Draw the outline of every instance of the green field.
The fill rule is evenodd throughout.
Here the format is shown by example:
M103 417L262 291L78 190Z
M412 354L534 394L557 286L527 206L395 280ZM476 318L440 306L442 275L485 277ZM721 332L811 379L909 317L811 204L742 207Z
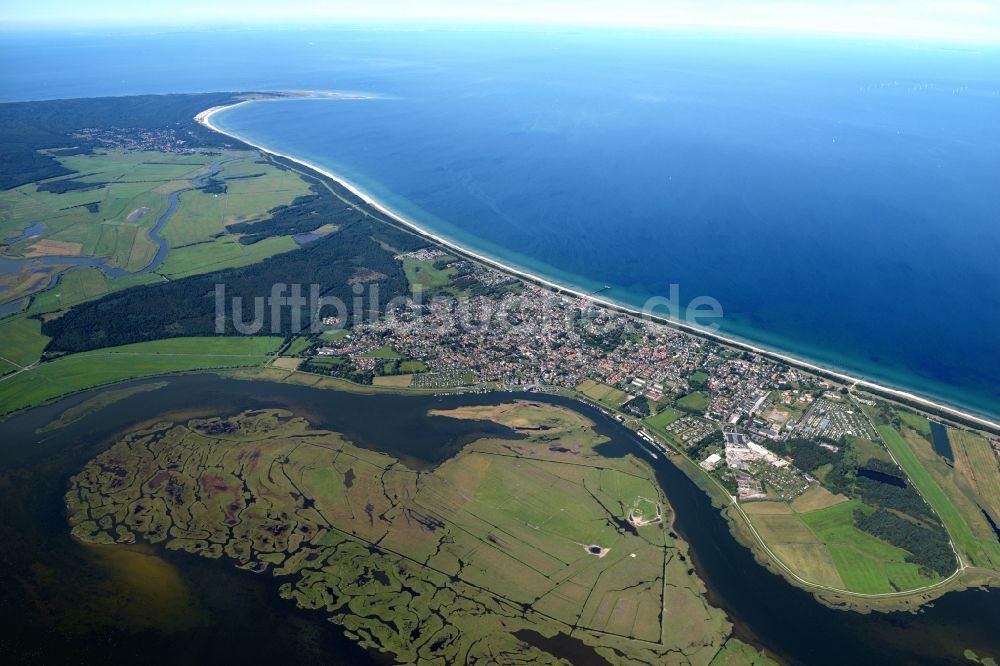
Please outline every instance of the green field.
M40 364L28 371L0 378L0 414L37 405L65 394L124 380L166 373L202 369L262 365L281 343L281 337L207 337L203 338L175 338L115 347L72 355Z
M930 425L928 421L925 417L902 410L897 410L896 413L905 425L925 437L931 437Z
M92 267L79 267L62 274L54 287L34 295L30 306L27 311L28 314L40 314L57 310L100 297L110 292L141 284L148 284L164 280L161 276L149 273L113 279L107 277L100 269Z
M776 503L754 503L744 506L752 523L762 538L783 563L805 579L813 583L844 589L845 584L831 555L830 549L826 546L818 534L810 529L798 514L790 511L785 504L776 504L787 511L775 512L754 511L759 505Z
M906 439L890 425L878 425L877 430L911 481L925 499L940 517L954 542L971 564L1000 571L1000 545L994 535L984 532L985 521L975 505L961 491L954 479L955 471L940 459L933 451L930 444L916 433Z
M603 405L612 409L618 409L628 398L628 394L614 387L591 380L585 380L575 388L578 392L595 401Z
M306 421L281 410L258 410L233 417L160 424L121 439L72 478L66 500L73 536L90 543L128 542L138 535L171 549L226 560L243 568L282 576L281 594L303 607L323 612L365 648L392 652L397 661L555 663L555 659L514 635L524 628L549 636L571 630L577 641L613 661L709 663L723 648L730 631L723 612L706 603L699 580L690 575L682 543L670 538L659 522L625 531L608 519L641 502L660 504L670 514L648 466L632 457L604 458L592 448L603 440L581 415L561 407L522 402L434 412L460 419L492 419L525 435L519 440L479 440L434 469L419 475L388 455L357 447L337 433L312 429ZM727 653L727 663L752 663L755 652L741 648Z
M863 438L848 436L852 449L857 457L859 464L864 464L873 459L891 463L892 459L885 446L879 443Z
M862 593L885 593L919 588L935 582L941 578L928 578L921 574L918 566L905 561L907 552L858 529L853 523L853 513L856 508L866 508L859 500L851 500L827 508L798 515L801 519L827 548L846 589Z
M682 412L668 407L644 420L645 423L652 427L663 431L667 426L683 416Z
M171 251L158 272L172 279L229 268L245 266L259 262L273 255L289 251L298 248L297 244L291 237L271 237L248 246L241 244L234 236L224 236L211 241L185 247Z
M404 271L410 284L414 286L419 285L426 292L433 292L449 286L455 270L450 268L442 269L435 268L434 263L443 260L454 260L452 256L444 256L422 261L412 257L403 257L403 263Z
M0 193L0 237L15 235L38 220L48 228L42 235L16 243L7 249L8 255L27 255L45 245L38 241L56 241L54 253L109 257L111 265L134 271L146 265L156 252L156 246L148 237L148 230L167 209L169 194L189 186L190 179L204 172L214 158L206 155L153 152L112 152L58 158L63 165L80 173L74 180L94 184L94 188L56 193L39 190L37 184L28 184ZM141 209L149 210L137 218L132 214Z
M991 515L995 524L1000 524L1000 468L997 457L991 445L985 438L973 433L950 428L949 435L955 459L955 467L967 481L980 506Z
M395 351L394 351L391 346L387 345L361 354L361 356L366 358L387 359L398 359L402 356Z
M709 376L706 372L702 371L698 371L691 374L688 380L691 385L703 388L708 380Z
M425 372L429 369L423 361L417 360L404 360L399 362L398 367L398 372L405 374L411 374Z
M0 361L4 362L0 367L0 374L4 374L20 367L27 366L37 361L49 339L40 332L41 322L37 320L28 318L23 315L17 315L0 320Z
M285 350L283 350L282 354L292 356L301 355L315 343L310 337L301 336L293 339Z
M172 249L156 273L109 279L98 268L75 268L62 274L56 287L36 295L28 311L40 314L87 301L117 290L168 278L173 279L224 268L244 266L299 247L291 237L273 237L245 246L226 227L232 223L265 219L269 210L309 193L309 184L295 172L261 162L256 153L234 152L213 155L115 151L105 153L59 158L64 165L85 174L74 179L94 184L94 188L56 193L39 191L37 182L0 193L0 238L15 235L41 220L47 229L38 236L15 243L3 251L8 256L31 256L35 254L76 255L109 258L110 265L136 271L146 266L156 253L156 246L148 237L149 231L167 209L170 194L191 187L191 179L207 172L212 161L236 158L223 166L221 176L248 175L255 176L227 181L227 192L216 195L197 190L180 193L179 205L161 232ZM34 270L2 278L6 301L38 290L43 282Z
M325 331L319 335L323 341L330 342L340 340L350 335L350 329L335 329L333 330Z
M684 396L677 400L677 406L687 411L695 413L703 413L708 406L708 398L706 394L699 391L695 391Z
M269 210L275 206L291 202L297 197L310 194L309 185L293 171L280 169L270 164L261 164L253 154L224 165L219 177L255 174L261 174L254 177L226 181L227 192L216 194L196 190L180 194L181 204L163 232L172 248L207 242L226 232L227 225L239 222L253 221L267 218Z

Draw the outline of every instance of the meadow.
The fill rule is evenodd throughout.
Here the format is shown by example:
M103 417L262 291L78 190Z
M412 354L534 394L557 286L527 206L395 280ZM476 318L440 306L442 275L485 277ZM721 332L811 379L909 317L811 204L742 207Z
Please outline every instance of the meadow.
M437 263L456 259L452 256L446 255L434 258L421 260L414 257L403 257L403 263L404 271L410 283L414 288L419 285L426 296L444 292L455 295L459 290L454 288L452 280L456 272L454 268L438 268Z
M967 564L1000 571L1000 543L984 518L974 498L963 492L963 482L959 473L935 453L930 443L916 432L905 427L898 431L887 425L878 425L877 429L894 457L924 498L940 517L953 541Z
M584 381L576 387L576 391L593 400L611 409L616 410L620 408L621 404L628 399L628 394L616 388L589 379Z
M655 502L669 521L669 510L648 466L632 457L604 458L593 449L602 441L585 418L565 408L526 402L434 412L441 416L498 422L514 430L521 439L480 439L434 469L418 474L386 454L357 447L338 433L316 430L286 410L258 410L231 417L162 424L127 435L73 477L66 499L73 536L88 543L124 543L138 537L195 555L225 559L242 568L284 576L280 592L300 606L324 613L364 647L392 653L399 662L426 660L554 663L553 657L520 638L527 629L545 637L568 633L596 660L653 662L678 659L706 664L720 652L743 664L754 656L724 649L729 627L722 612L705 603L701 582L690 574L685 545L659 521L635 529L624 520L630 508Z
M683 412L667 407L659 412L645 419L645 423L658 430L663 431L669 425L683 416Z
M949 435L955 457L955 467L965 479L978 499L982 509L990 515L994 523L1000 525L1000 466L997 455L988 441L982 436L966 431L951 429Z
M870 513L873 509L860 501L831 494L816 486L790 505L777 502L757 502L744 504L744 509L756 529L772 551L790 568L805 579L816 584L866 594L898 592L920 588L937 582L942 577L925 575L918 565L906 561L908 553L855 527L853 515L856 508Z
M38 253L40 241L56 241L58 251L47 252L43 243L41 252L79 256L108 257L108 265L130 271L137 271L149 263L156 251L156 245L148 238L148 231L167 209L169 194L190 186L190 179L205 172L215 158L207 155L158 152L128 152L115 151L57 158L63 166L80 174L68 180L93 186L82 189L47 191L42 188L57 181L53 179L25 185L0 193L0 237L10 237L38 222L45 224L46 231L39 236L22 240L8 247L5 253L11 256L31 256ZM140 210L146 210L140 217L135 216Z
M48 340L41 332L41 322L35 319L28 318L23 315L16 315L0 320L0 339L2 343L0 350L0 375L6 374L13 371L36 362L40 357Z
M228 232L229 225L266 219L273 208L287 205L310 192L308 184L296 172L261 159L257 152L233 151L212 154L114 150L57 158L62 166L80 173L73 177L26 184L0 194L0 238L14 239L30 228L35 232L31 237L6 244L4 255L12 257L63 255L103 259L109 267L123 269L134 274L112 278L97 267L56 268L61 272L56 283L47 290L36 270L4 278L6 301L34 291L28 313L39 314L79 304L132 286L256 263L276 254L299 247L290 236L274 236L248 246L239 242L240 234ZM170 195L180 191L177 208L160 231L171 249L155 273L137 273L148 265L158 250L148 233L168 208ZM222 193L192 188L192 179L209 173L210 164L222 162L217 179L226 184ZM87 186L64 190L56 186L64 180Z
M90 388L141 377L202 369L263 365L282 343L281 337L208 337L167 339L108 348L71 355L42 363L30 369L0 378L0 415L40 404L58 397Z

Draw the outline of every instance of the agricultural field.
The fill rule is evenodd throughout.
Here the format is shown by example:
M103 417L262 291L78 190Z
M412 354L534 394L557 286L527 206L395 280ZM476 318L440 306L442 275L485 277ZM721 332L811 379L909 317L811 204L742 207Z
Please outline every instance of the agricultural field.
M937 582L941 578L925 576L917 565L905 561L908 553L857 528L853 521L854 509L870 510L858 500L849 500L824 509L801 514L800 519L826 547L845 588L851 591L865 593L883 593L915 589Z
M161 423L125 436L72 478L65 500L73 536L88 543L127 543L139 537L196 555L225 559L242 568L285 577L279 592L302 607L323 612L364 647L393 653L397 661L556 663L551 656L521 639L517 632L528 629L547 637L569 632L588 649L610 660L710 662L726 646L730 628L722 612L706 603L700 581L689 573L683 546L664 526L670 512L647 465L632 457L606 459L593 449L602 440L580 414L557 406L521 402L435 412L452 418L490 419L514 429L523 439L485 439L474 442L435 469L418 474L390 456L358 447L337 433L313 429L306 421L284 410L257 410L232 417ZM736 643L724 652L739 664L755 660ZM637 511L650 520L637 527L626 519Z
M629 397L625 392L613 387L588 379L583 382L576 387L576 391L593 400L607 407L617 410Z
M925 437L931 437L931 431L929 422L925 417L905 410L900 409L896 411L897 416L899 417L903 424Z
M101 269L93 267L78 267L60 274L56 283L49 289L34 294L27 312L30 315L47 313L98 298L110 292L142 284L146 284L162 281L164 277L151 273L139 274L110 279Z
M1000 466L997 456L989 442L981 436L961 430L951 429L949 433L955 459L955 467L966 480L978 499L982 509L990 515L994 523L1000 526Z
M820 537L804 523L802 517L792 510L787 504L778 502L757 502L745 504L744 508L756 530L781 561L806 580L819 584L844 589L845 585L831 554L830 550Z
M308 337L300 336L291 340L287 348L283 350L283 354L293 356L300 356L314 344L314 340Z
M818 485L814 485L791 503L772 501L742 503L742 508L759 534L778 558L798 575L811 583L866 594L897 592L920 588L937 582L941 577L922 570L918 565L907 561L909 553L857 528L854 518L855 509L868 513L874 510L859 500L832 493Z
M187 246L171 251L157 272L171 279L176 279L227 268L235 268L257 263L273 255L296 249L298 245L292 238L285 236L277 236L265 239L251 245L242 245L235 236L226 235L207 242Z
M406 388L410 386L414 375L408 374L401 374L399 375L391 375L377 376L373 377L372 382L373 386L401 388Z
M0 414L37 405L57 397L82 390L129 379L166 373L204 369L263 365L282 342L280 337L237 337L174 338L108 348L71 355L42 363L26 371L0 378Z
M249 222L269 218L268 211L276 206L292 202L296 197L310 195L309 184L293 171L274 166L251 153L236 157L225 163L215 179L225 179L226 192L220 193L193 190L180 195L181 205L163 232L172 248L208 242L226 233L226 226L239 222Z

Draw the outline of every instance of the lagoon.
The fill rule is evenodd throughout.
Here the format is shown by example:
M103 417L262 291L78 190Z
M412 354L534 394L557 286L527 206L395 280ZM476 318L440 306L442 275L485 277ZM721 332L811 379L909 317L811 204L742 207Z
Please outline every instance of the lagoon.
M108 565L70 537L62 500L68 479L124 429L151 419L233 414L251 408L282 407L308 418L313 425L342 432L362 446L385 451L416 467L438 464L469 441L483 435L504 436L504 429L479 422L428 416L428 411L523 398L566 405L586 415L610 441L601 447L605 456L642 455L638 437L598 410L565 398L536 394L469 394L444 396L360 395L288 384L227 379L207 374L167 378L161 388L127 397L53 432L36 432L68 408L102 391L96 389L0 422L0 460L4 474L0 498L11 514L0 530L0 556L7 565L0 573L0 616L9 635L52 657L69 654L142 654L144 658L178 654L172 646L192 646L226 661L284 650L287 661L306 661L318 654L341 654L346 663L363 663L367 658L317 613L300 611L278 598L276 581L193 555L156 550L178 577L155 599L169 609L181 584L200 620L195 627L149 625L122 611L131 592L127 583L111 578ZM860 614L830 609L756 563L750 551L737 542L706 494L666 458L647 459L677 516L674 528L690 543L694 569L708 584L710 601L727 611L739 637L760 643L791 663L963 663L967 647L981 654L996 653L995 618L1000 616L1000 596L977 589L948 594L917 614ZM25 587L11 579L22 572L34 572Z

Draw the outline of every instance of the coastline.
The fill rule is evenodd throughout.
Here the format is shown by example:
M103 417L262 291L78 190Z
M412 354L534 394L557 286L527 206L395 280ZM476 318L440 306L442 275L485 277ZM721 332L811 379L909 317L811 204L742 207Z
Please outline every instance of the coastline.
M792 366L920 409L929 409L946 418L956 418L969 425L1000 433L1000 422L964 410L899 388L895 388L801 359L781 351L766 348L679 321L646 315L639 309L564 285L467 248L435 233L388 207L347 179L309 161L268 148L212 124L211 119L218 112L254 102L279 101L297 97L317 97L315 93L300 93L277 97L244 99L232 104L212 107L197 114L193 119L209 129L266 153L292 162L336 182L373 208L399 224L432 241L455 252L504 272L562 294L585 300L620 313L669 326L691 335L716 341L726 345L787 363ZM342 96L335 93L325 93L324 97L334 99L365 99L362 95Z

